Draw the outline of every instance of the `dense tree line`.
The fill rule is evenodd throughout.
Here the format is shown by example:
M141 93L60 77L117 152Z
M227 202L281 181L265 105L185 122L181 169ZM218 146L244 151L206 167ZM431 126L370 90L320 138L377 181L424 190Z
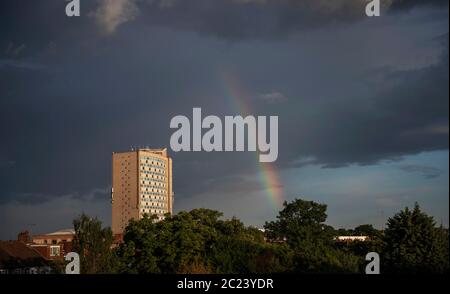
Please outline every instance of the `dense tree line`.
M371 225L361 225L351 230L341 229L337 230L325 223L327 218L327 205L298 199L289 203L285 203L275 221L266 222L263 231L253 227L247 227L237 219L222 219L222 212L206 209L195 209L189 212L181 212L172 216L167 215L164 221L155 221L154 217L146 216L139 221L131 220L124 233L123 243L111 250L113 240L110 228L101 228L101 223L84 215L74 221L76 236L74 249L81 253L82 273L338 273L364 273L366 253L374 251L381 255L381 273L444 273L449 271L449 236L448 229L436 226L433 218L422 212L417 204L412 211L407 208L388 219L386 229L382 231L376 229ZM356 235L369 237L367 241L337 242L336 235Z

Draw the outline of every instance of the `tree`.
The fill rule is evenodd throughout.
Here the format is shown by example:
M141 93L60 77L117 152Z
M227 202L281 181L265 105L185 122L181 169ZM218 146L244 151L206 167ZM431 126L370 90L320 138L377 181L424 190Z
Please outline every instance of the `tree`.
M311 201L297 199L290 203L284 202L284 207L277 217L277 221L266 222L265 227L267 236L269 240L279 242L285 242L293 252L294 271L299 272L357 272L360 259L350 253L344 254L334 247L334 241L335 231L332 227L325 224L327 216L326 211L328 206Z
M73 242L73 250L80 255L80 259L81 273L89 274L104 273L110 273L114 271L114 257L111 248L113 240L112 232L110 228L102 228L102 223L96 218L92 219L83 213L81 216L73 221L75 236Z
M440 273L449 273L449 232L448 228L444 228L442 225L434 230L436 235L435 239L434 262L434 271Z
M424 273L443 272L448 271L448 236L442 228L436 228L435 223L432 217L421 211L420 206L416 203L412 211L407 208L388 219L387 226L384 236L384 245L382 259L382 268L384 264L385 272L404 273Z
M221 220L222 212L206 209L195 209L189 212L182 211L175 215L167 215L164 220L157 222L147 216L138 221L131 220L125 231L124 242L118 249L120 264L119 272L132 273L178 273L182 274L199 273L259 273L280 272L288 270L289 256L286 250L279 245L266 243L262 232L255 228L245 227L243 223L234 218L230 220Z
M217 273L239 273L243 274L260 273L276 273L288 271L290 268L290 255L289 248L283 245L267 243L264 238L264 233L258 229L250 227L245 227L243 223L234 217L233 219L218 222L216 226L219 232L218 241L211 249L211 255L212 263Z
M353 235L353 231L351 230L349 230L344 228L340 228L336 230L335 235L338 236L348 236Z
M363 224L365 225L360 225L354 228L356 229L353 230L353 234L359 236L367 236L372 239L379 238L381 237L381 232L373 227L373 225L369 224Z
M145 273L206 273L210 272L207 256L211 247L217 241L217 233L214 227L221 215L219 212L205 209L196 209L190 212L181 212L174 216L167 215L164 220L156 222L154 218L146 215L139 221L132 220L126 228L124 236L124 242L120 247L118 251L121 261L120 272Z
M351 242L338 242L335 244L335 248L339 249L340 252L346 254L352 254L359 257L359 272L364 272L367 262L364 257L370 252L376 252L380 253L382 250L382 241L381 239L382 235L381 231L375 229L372 225L368 224L363 224L365 225L360 225L351 230L340 229L335 232L339 236L345 235L368 236L369 238L363 241L355 240Z
M325 223L327 216L326 212L327 206L316 202L297 199L290 203L284 202L282 211L280 211L276 221L266 222L265 227L268 238L274 241L278 240L279 241L285 240L292 247L296 247L302 244L307 244L330 243L334 235Z
M362 242L339 243L334 240L336 234L347 231L334 229L325 223L327 218L326 205L298 199L288 203L286 201L276 220L265 224L265 233L256 228L246 226L239 220L235 218L223 220L220 212L207 209L195 209L189 212L183 211L173 215L166 215L165 220L159 221L146 215L140 220L131 220L125 231L124 242L116 251L119 261L118 273L169 273L190 274L195 273L242 274L284 273L360 273L364 271L366 254L373 251L381 254L381 267L383 272L448 272L448 229L436 227L432 218L421 212L417 204L413 212L406 209L389 220L385 236L370 225L357 226L351 233L371 236L370 240Z

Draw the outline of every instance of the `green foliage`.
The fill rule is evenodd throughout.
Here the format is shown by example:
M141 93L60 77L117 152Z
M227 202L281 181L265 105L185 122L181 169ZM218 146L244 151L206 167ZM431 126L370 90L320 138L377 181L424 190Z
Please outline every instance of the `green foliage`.
M357 240L350 242L336 242L334 247L340 251L338 252L345 254L349 254L357 257L359 265L357 272L362 273L366 272L365 271L366 262L365 257L368 252L373 252L382 253L382 232L376 229L370 224L366 224L364 225L360 225L352 229L340 229L335 232L336 236L367 236L370 238L365 241L361 241Z
M318 246L331 243L333 239L333 230L328 226L325 223L327 217L326 210L327 206L324 204L319 204L312 201L307 201L298 199L290 203L284 202L284 207L277 217L277 221L266 222L265 227L268 238L273 241L281 241L286 240L290 247L295 248L305 246Z
M139 221L131 220L126 229L124 237L124 242L116 251L116 253L119 257L118 271L124 273L159 273L159 269L157 265L157 260L154 254L156 243L156 231L154 219L146 216Z
M276 221L266 223L265 227L268 237L273 241L285 241L293 253L293 271L306 273L313 272L357 272L360 259L349 252L345 255L334 247L335 242L333 238L336 234L333 228L325 224L327 216L326 211L327 205L298 199L290 203L285 202L283 210L279 214Z
M372 239L377 239L381 238L382 235L380 231L376 229L370 224L366 224L362 225L356 226L352 233L352 235L359 236L367 236Z
M170 273L191 274L212 273L227 274L278 273L363 273L366 265L365 257L368 252L378 252L381 257L381 273L449 272L449 231L442 227L436 227L433 218L420 211L418 204L413 211L406 209L389 219L386 231L382 232L367 224L349 230L345 229L336 230L325 223L327 218L326 205L298 199L288 203L286 201L276 220L265 223L265 232L253 227L247 227L239 220L235 218L223 220L220 212L207 209L195 209L189 212L184 211L160 221L146 215L139 221L131 220L125 231L124 241L119 247L111 251L112 236L109 228L103 230L99 221L83 215L74 222L76 233L74 245L82 260L82 272L89 273L115 272L120 273ZM336 242L335 237L340 235L357 235L370 237L368 241Z
M420 273L447 272L449 267L448 247L449 245L448 232L442 228L436 228L433 218L421 211L417 203L412 211L407 208L388 219L387 228L384 233L384 246L382 259L384 263L384 272L401 273Z
M219 226L220 236L217 243L213 248L211 256L213 265L217 273L264 273L283 272L287 269L285 263L289 261L284 258L288 254L285 247L278 244L274 244L266 243L264 239L264 235L260 230L253 228L246 228L239 220L233 219L229 221L220 221Z
M222 213L206 209L196 209L189 212L181 212L171 217L167 215L165 220L157 222L147 216L139 221L131 221L125 232L124 243L118 248L118 256L120 256L120 272L129 273L250 273L280 271L284 269L280 255L284 252L275 245L264 242L264 234L255 228L247 228L238 219L220 220Z
M441 225L441 226L435 229L435 233L434 252L433 250L434 255L432 267L432 272L443 273L449 273L449 230L445 228Z
M84 214L82 214L79 218L74 220L73 223L75 231L75 236L73 242L73 251L79 253L80 257L81 273L89 274L102 273L110 273L114 271L114 260L111 248L113 238L111 228L102 228L102 223L97 218L93 219Z

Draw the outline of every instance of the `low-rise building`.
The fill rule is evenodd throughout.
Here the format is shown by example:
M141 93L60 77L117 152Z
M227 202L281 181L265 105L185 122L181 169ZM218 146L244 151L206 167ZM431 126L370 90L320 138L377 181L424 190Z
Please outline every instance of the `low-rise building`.
M20 241L0 241L0 274L47 274L52 272L52 269L50 261L45 259L38 251L31 247Z
M72 229L67 229L50 233L31 236L27 230L18 234L17 240L23 243L39 252L42 256L49 260L62 260L66 254L72 250L72 243L76 232Z
M41 253L45 258L53 260L59 260L63 259L66 254L72 250L72 243L76 232L72 229L67 229L49 233L32 236L31 241L29 245Z
M335 239L336 241L341 242L348 242L359 241L363 242L369 240L369 237L367 236L337 236Z

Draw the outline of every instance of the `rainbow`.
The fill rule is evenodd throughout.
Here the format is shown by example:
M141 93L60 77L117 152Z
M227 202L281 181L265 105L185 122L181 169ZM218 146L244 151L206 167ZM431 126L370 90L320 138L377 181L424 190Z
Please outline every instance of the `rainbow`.
M272 163L263 163L259 161L259 156L258 152L255 152L255 161L256 163L260 181L267 197L274 209L277 211L282 207L284 198L283 193L283 186L280 180L276 166ZM244 88L230 71L222 68L219 72L219 79L225 93L231 104L231 108L242 116L253 115L253 114L250 110L248 103L246 103L246 98L251 97Z

